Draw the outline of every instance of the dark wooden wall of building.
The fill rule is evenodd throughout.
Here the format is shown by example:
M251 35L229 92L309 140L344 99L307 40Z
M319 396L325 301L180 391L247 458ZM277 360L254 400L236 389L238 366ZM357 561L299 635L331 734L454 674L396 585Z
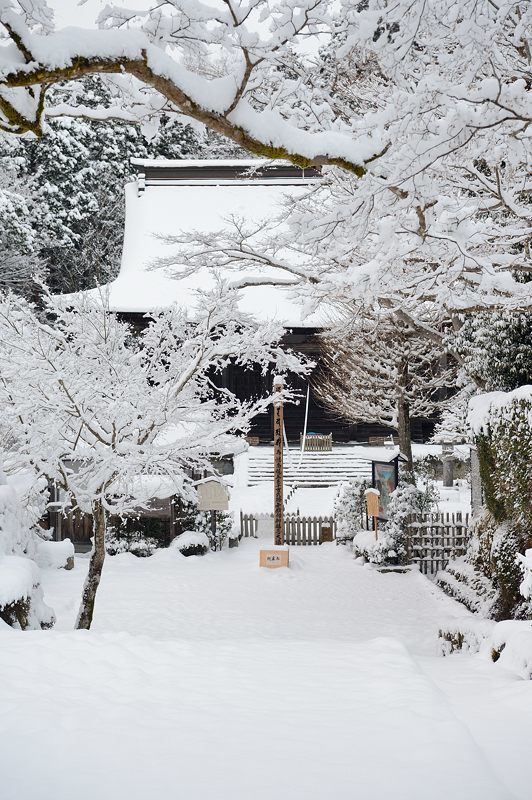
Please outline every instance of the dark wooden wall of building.
M352 441L367 442L370 437L387 436L395 432L391 429L376 423L351 423L323 407L315 396L311 387L307 432L333 434L333 441L342 442ZM238 366L230 366L224 370L221 376L214 377L215 382L233 392L242 400L263 396L272 390L273 370L263 375L259 369L244 369ZM287 404L284 411L285 425L288 441L298 443L304 427L305 410L308 378L290 375L290 386L300 394L298 402ZM310 328L293 328L283 338L283 345L317 362L320 357L320 347L319 330ZM272 441L273 425L271 412L259 415L255 418L249 434L260 438L261 442L268 442ZM434 428L434 420L422 419L413 419L411 425L412 435L414 442L423 442L430 438ZM138 332L147 325L146 316L136 313L118 315Z

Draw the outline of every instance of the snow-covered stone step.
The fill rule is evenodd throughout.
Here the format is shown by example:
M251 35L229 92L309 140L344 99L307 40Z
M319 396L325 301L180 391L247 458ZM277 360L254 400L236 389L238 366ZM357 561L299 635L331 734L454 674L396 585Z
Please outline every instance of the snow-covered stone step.
M369 477L371 473L371 462L360 457L360 452L356 453L350 452L349 449L336 448L330 452L305 452L300 462L300 449L292 449L288 456L285 451L284 464L284 477L286 485L294 485L306 488L324 488L334 486L358 477ZM274 474L273 448L269 447L250 448L248 459L248 485L254 486L264 482L272 482Z

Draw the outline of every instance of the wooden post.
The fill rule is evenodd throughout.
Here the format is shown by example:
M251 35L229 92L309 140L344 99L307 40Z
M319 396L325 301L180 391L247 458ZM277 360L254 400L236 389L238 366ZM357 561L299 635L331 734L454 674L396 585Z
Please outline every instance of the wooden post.
M284 495L283 488L283 403L281 398L274 400L274 503L274 544L280 546L284 545L283 505ZM274 376L273 389L274 393L279 393L282 391L284 384L283 378L279 376Z
M443 487L453 487L454 483L454 463L455 459L454 454L454 447L452 443L443 443L442 448L443 476Z
M380 491L369 487L365 492L367 511L367 515L369 518L373 518L373 527L376 541L378 538L378 521L379 511Z

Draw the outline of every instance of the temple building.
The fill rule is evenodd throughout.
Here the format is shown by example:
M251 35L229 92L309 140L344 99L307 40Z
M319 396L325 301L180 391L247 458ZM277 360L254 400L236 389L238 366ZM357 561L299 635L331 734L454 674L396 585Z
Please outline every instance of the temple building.
M123 254L119 276L108 285L110 309L137 327L146 324L146 315L175 303L192 311L199 301L198 290L207 290L213 286L215 279L211 270L203 266L178 278L170 276L164 267L157 268L157 260L170 256L172 249L165 237L187 235L199 230L203 233L221 231L235 218L256 224L278 215L281 204L288 194L292 198L307 191L320 177L316 170L306 171L289 164L252 160L154 160L132 159L138 176L126 186L126 215ZM320 358L320 332L330 318L327 308L307 316L305 307L290 288L270 285L247 286L240 291L239 309L260 321L275 320L285 327L284 344L295 351L304 353L318 363ZM332 434L334 442L354 441L365 442L389 434L389 430L377 424L351 424L320 405L313 393L311 380L307 430L315 433ZM271 389L272 376L235 366L227 369L222 377L223 384L241 398L263 395ZM305 399L297 405L286 405L285 423L288 440L297 443L304 427ZM263 443L272 439L272 419L269 413L255 418L251 434ZM432 428L427 421L413 420L412 430L415 440L422 441ZM306 399L308 378L292 377L291 383ZM274 277L277 270L261 267L260 276ZM233 270L227 276L235 279L242 276Z

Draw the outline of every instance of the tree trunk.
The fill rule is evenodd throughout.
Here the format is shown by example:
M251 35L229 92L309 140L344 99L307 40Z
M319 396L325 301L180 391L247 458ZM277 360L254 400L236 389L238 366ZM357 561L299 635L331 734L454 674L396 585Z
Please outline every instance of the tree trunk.
M100 581L106 552L105 547L106 513L101 503L97 502L93 508L93 527L94 543L90 561L88 574L84 585L81 603L76 626L77 629L90 629L93 617L96 595Z
M398 372L397 399L398 419L398 432L400 452L408 459L405 465L405 477L408 482L414 483L414 475L412 449L410 419L409 401L407 397L408 375L408 363L405 359L400 361Z

